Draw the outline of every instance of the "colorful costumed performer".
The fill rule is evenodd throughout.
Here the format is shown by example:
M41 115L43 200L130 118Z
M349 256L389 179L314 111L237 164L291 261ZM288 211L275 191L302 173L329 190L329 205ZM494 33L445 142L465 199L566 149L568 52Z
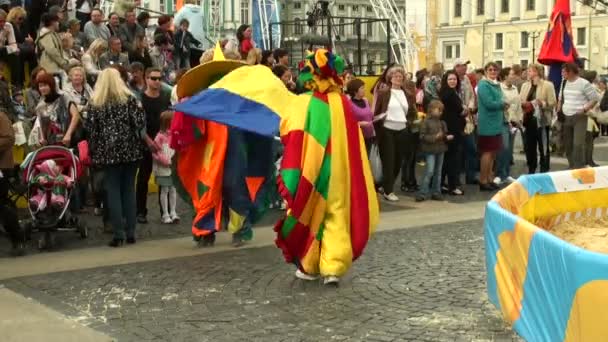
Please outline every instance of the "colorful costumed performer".
M342 81L339 75L343 72L344 60L326 50L320 49L308 56L299 79L311 92L297 96L290 93L266 66L250 66L237 69L199 94L177 105L176 109L194 117L209 120L263 136L272 137L278 132L285 147L279 179L280 192L288 204L286 215L275 227L277 234L276 245L281 248L287 261L297 266L296 276L309 281L323 275L326 283L337 283L363 251L378 222L379 209L363 138L348 101L341 93Z
M216 232L226 227L233 235L233 245L238 246L252 238L251 226L258 220L267 206L266 189L270 184L274 170L272 150L273 138L263 138L256 134L229 127L220 123L187 115L181 112L190 107L186 103L178 105L171 126L171 147L177 151L174 166L175 183L185 201L192 204L195 214L192 228L193 238L204 246L213 245ZM193 68L184 75L177 86L178 99L182 100L206 88L231 71L247 64L234 60L226 60L218 43L214 52L213 60ZM235 108L231 115L238 116L239 110Z

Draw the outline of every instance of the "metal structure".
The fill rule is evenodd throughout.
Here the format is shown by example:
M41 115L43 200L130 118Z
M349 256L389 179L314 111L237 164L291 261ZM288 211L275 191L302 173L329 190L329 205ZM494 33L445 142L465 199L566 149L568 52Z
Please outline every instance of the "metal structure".
M271 26L270 23L280 21L280 3L276 0L252 0L252 18L253 36L255 37L256 43L261 49L270 49L271 41L277 42L276 47L280 47L281 37L281 26Z
M307 51L320 47L331 49L344 57L346 61L357 75L372 75L394 62L390 44L390 33L378 40L370 41L369 37L365 37L363 28L375 24L390 27L389 19L384 19L353 17L332 16L314 19L310 15L308 19L304 19L276 22L271 22L269 30L273 30L275 26L279 26L283 34L281 38L281 44L289 53L291 65L295 67L306 55ZM384 55L379 61L373 61L368 58L367 63L363 63L363 56L372 45ZM353 33L346 36L340 35L341 28L348 28ZM270 41L269 49L275 48L278 44L274 39ZM346 48L351 52L353 60L349 60Z
M213 42L218 41L222 39L224 18L224 0L209 0L204 2L203 6L203 10L205 14L204 22L206 23L205 33L206 32L208 40Z
M369 0L377 18L387 18L391 25L381 25L386 34L391 37L390 45L394 60L401 64L408 70L418 70L419 66L418 57L418 49L415 43L412 35L407 28L406 22L400 12L394 0Z

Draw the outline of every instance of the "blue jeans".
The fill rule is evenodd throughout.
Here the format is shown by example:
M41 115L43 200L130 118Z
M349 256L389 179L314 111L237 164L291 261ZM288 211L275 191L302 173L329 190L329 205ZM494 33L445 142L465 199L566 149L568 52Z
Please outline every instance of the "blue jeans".
M509 124L504 124L502 132L502 144L503 148L499 153L497 157L497 175L501 180L505 180L510 174L511 164L512 159L513 161L513 144L514 136L511 134Z
M105 188L107 197L107 208L112 226L114 239L124 239L126 234L127 238L135 238L136 216L135 180L138 166L138 162L131 162L112 165L106 165L103 167Z
M430 153L425 155L426 161L425 171L422 184L419 195L426 196L430 194L441 194L441 181L442 169L443 165L444 153L440 153L434 154ZM432 190L430 187L432 182Z
M477 149L476 136L473 132L472 134L465 135L463 144L464 150L464 154L465 176L467 183L471 183L478 179L480 164L479 166L480 161L477 153Z

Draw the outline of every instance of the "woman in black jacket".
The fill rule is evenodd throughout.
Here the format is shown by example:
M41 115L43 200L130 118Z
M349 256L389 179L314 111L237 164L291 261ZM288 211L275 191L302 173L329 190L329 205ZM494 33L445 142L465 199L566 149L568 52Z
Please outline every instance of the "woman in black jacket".
M447 177L448 191L450 195L463 195L463 191L460 188L460 173L462 166L462 157L463 135L465 124L465 108L459 95L460 83L459 76L452 70L445 73L443 76L439 93L440 99L444 105L444 110L442 119L447 123L448 135L453 135L454 139L448 142L448 150L445 155L445 162L443 168L443 180Z

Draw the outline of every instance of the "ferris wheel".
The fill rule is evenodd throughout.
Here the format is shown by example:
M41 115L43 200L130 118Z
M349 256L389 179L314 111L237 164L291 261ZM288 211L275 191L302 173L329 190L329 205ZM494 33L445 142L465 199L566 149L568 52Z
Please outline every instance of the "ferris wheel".
M406 23L397 6L394 0L369 0L377 18L384 18L390 20L390 30L382 23L382 28L386 34L390 34L391 38L390 43L394 60L405 67L408 70L418 70L419 66L418 55L418 48L414 41L412 32L410 32L405 23Z
M281 27L277 24L271 27L271 23L278 23L280 20L280 3L276 0L252 0L252 24L254 33L254 37L256 37L256 44L263 49L267 49L280 47L281 39Z

